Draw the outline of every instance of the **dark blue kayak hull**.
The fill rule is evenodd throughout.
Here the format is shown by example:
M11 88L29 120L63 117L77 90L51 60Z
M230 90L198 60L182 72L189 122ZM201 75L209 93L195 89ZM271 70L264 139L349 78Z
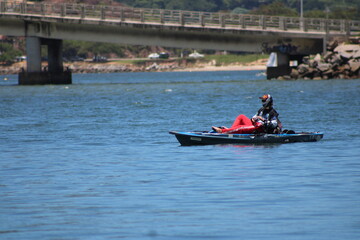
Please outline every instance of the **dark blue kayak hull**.
M184 146L199 145L227 144L257 144L280 143L307 142L315 142L321 140L323 137L323 133L315 132L306 132L290 134L228 134L224 134L204 132L184 132L170 131L169 133L175 135L180 144Z

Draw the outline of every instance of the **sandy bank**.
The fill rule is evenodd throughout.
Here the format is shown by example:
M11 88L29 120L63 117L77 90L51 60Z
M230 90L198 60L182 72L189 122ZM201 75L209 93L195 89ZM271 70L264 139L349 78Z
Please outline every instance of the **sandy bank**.
M260 70L266 70L266 65L253 65L249 66L243 65L233 65L229 66L210 66L198 67L178 69L173 70L173 71L184 72L191 72L210 71L241 71Z

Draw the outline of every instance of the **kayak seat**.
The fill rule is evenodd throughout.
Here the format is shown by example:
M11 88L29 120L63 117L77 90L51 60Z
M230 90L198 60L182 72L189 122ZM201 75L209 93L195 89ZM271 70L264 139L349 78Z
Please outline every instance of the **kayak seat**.
M291 130L288 130L286 129L282 131L282 134L295 134L295 131Z

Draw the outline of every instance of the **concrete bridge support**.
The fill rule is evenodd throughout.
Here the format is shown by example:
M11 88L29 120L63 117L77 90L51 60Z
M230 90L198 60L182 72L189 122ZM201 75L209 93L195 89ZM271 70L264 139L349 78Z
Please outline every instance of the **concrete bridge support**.
M49 72L61 72L63 71L63 67L62 50L63 49L62 44L62 40L45 40L44 39L43 44L45 43L48 47L48 68Z
M305 54L290 54L277 52L273 52L270 56L268 63L266 72L267 76L267 79L273 79L282 76L290 75L292 71L292 68L296 68L299 65L303 63L303 58L309 55Z
M27 64L27 69L21 72L18 79L20 85L52 84L71 84L72 80L71 71L63 71L62 48L62 40L52 39L47 39L36 37L27 37L26 40ZM42 70L41 61L41 45L47 45L48 53L48 68Z
M275 59L273 60L272 65L268 66L266 71L267 79L271 79L279 77L279 76L290 75L291 71L290 64L290 58L289 54L277 52L276 53L272 53Z
M40 72L41 70L41 39L37 37L27 37L26 40L26 44L27 64L27 72L31 73Z

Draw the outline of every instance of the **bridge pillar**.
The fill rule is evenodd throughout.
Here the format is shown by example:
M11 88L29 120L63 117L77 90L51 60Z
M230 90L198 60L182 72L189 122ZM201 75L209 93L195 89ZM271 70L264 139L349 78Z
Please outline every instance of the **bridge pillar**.
M41 39L37 37L27 37L26 40L26 44L27 64L27 72L31 73L36 72L40 72L41 70Z
M62 40L48 40L43 42L48 46L48 67L49 72L62 72L63 70L62 47L63 48L62 44Z
M290 62L290 58L289 54L277 52L275 53L271 53L270 59L273 60L268 62L266 73L267 77L267 79L277 78L277 77L286 75L290 75L291 71Z
M19 73L18 82L21 85L51 84L72 84L72 79L71 72L68 70L63 72L62 47L62 40L47 39L43 39L36 37L27 37L26 40L27 65L27 69ZM41 45L47 45L48 49L48 69L41 70Z

